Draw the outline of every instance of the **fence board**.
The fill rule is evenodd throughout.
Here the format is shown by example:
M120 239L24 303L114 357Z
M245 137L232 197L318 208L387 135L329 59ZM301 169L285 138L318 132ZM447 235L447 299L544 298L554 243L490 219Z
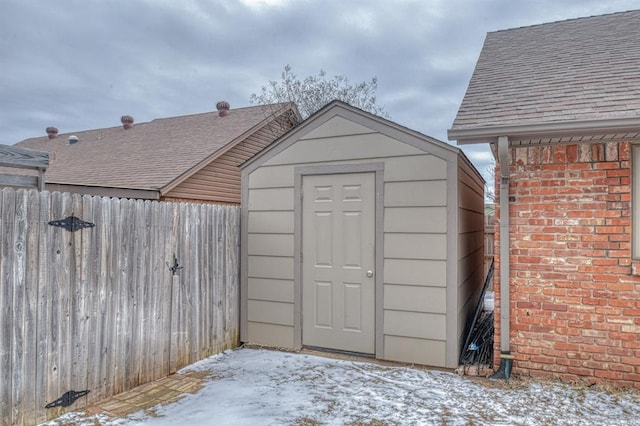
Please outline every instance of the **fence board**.
M50 254L48 245L51 240L50 236L53 231L49 225L51 198L49 192L38 193L31 191L39 196L34 198L39 199L39 237L37 253L38 274L37 289L37 298L38 302L36 332L37 341L36 345L35 386L37 390L34 413L37 424L46 420L46 413L43 408L47 402L49 383L48 334L48 321L50 289L49 280L49 264Z
M24 275L25 279L24 294L24 313L23 317L24 331L22 350L23 354L23 359L21 371L22 389L22 404L18 409L23 416L22 422L26 424L37 424L36 413L36 395L38 391L35 380L24 380L35 372L37 355L37 339L36 328L38 307L37 292L37 286L31 284L38 282L38 270L37 257L39 242L39 224L40 214L38 206L38 194L34 191L23 191L25 204L26 236L23 250L25 254L25 268ZM14 388L18 387L14 383Z
M25 278L26 260L25 247L26 243L25 238L27 231L25 197L25 191L18 191L15 200L15 216L13 237L10 241L9 251L14 255L13 269L12 273L14 285L12 290L12 314L15 319L16 323L13 333L11 358L12 370L11 380L13 391L11 396L12 406L12 418L14 423L23 423L24 419L22 406L24 397L22 380L24 372L24 360L25 308Z
M101 218L102 211L99 197L84 197L83 202L84 219L96 225L95 231L84 233L84 236L90 236L90 240L83 244L83 253L87 260L84 271L85 278L84 283L88 288L89 298L87 307L88 316L87 369L92 359L98 359L103 356L101 349L104 337L101 330L102 317L104 282L100 273L102 258L99 254L99 249L102 245L103 236ZM95 389L89 393L86 400L89 404L97 401L105 395L99 391L104 383L101 377L102 368L95 368L87 372L86 389Z
M5 407L5 412L0 418L1 425L13 424L12 398L12 361L11 354L13 349L12 344L13 324L8 322L0 326L0 407ZM1 218L2 226L1 244L0 273L3 282L13 282L13 264L15 260L12 246L14 235L15 199L15 192L7 190L2 190L2 214ZM13 301L13 286L1 285L0 290L0 316L5 318L12 315L11 305Z
M0 424L36 424L69 410L77 409L142 383L162 377L188 364L237 344L239 311L238 294L238 272L239 208L231 206L177 204L117 199L10 189L0 191ZM67 391L90 389L90 394L67 408L43 409L47 403L54 401ZM49 221L63 219L72 214L96 226L73 232L48 225ZM174 254L182 268L172 273Z

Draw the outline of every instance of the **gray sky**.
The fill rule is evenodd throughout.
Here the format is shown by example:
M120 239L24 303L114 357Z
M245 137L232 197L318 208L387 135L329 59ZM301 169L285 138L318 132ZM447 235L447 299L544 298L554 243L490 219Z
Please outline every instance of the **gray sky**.
M0 144L13 144L29 137L44 136L46 126L57 126L61 133L120 125L120 116L130 113L138 123L158 118L213 111L218 100L227 100L233 107L249 106L249 96L271 80L277 80L287 63L300 78L325 70L329 76L344 74L354 83L378 77L378 104L383 105L393 121L444 141L463 96L487 32L566 19L640 8L638 0L368 0L358 1L336 0L55 0L0 0ZM482 173L493 163L487 145L464 147L465 152Z

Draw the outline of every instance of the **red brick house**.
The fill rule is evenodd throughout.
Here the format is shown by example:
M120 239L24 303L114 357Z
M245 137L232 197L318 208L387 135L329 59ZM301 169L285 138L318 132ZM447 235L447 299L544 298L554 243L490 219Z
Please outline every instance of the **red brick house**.
M239 165L270 144L293 127L301 118L295 104L288 103L231 109L227 102L219 102L219 111L158 119L145 123L134 123L131 116L121 117L122 126L59 134L55 127L46 128L48 135L22 141L15 146L49 152L50 162L45 178L47 190L116 197L171 201L240 204L241 185Z
M496 327L495 346L502 354L514 356L513 372L592 382L604 380L640 387L640 202L640 185L636 185L640 172L640 11L631 11L493 32L488 34L464 98L448 136L460 144L489 143L496 159L497 232L496 237Z

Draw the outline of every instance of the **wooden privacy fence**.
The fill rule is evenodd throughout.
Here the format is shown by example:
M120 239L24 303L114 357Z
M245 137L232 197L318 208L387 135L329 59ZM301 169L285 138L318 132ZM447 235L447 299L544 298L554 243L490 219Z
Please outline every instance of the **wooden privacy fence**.
M0 191L0 423L5 424L33 424L61 414L64 408L44 408L70 390L91 391L68 408L75 409L171 373L184 366L238 344L239 294L238 275L239 207L151 202L10 189L6 188ZM67 218L72 215L94 225L73 232L48 223Z

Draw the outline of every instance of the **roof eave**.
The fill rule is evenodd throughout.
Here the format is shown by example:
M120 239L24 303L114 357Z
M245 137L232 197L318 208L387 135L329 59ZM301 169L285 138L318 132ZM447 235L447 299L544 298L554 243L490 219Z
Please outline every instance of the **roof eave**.
M261 121L250 128L212 153L195 165L160 188L160 192L161 196L165 196L182 183L206 166L223 155L237 145L284 114L290 111L294 113L299 121L301 116L294 102L287 102L276 105L282 105L278 110L271 113Z
M616 118L575 121L562 121L517 125L495 126L484 126L460 129L452 128L447 131L448 139L462 145L466 144L495 143L500 136L516 137L522 139L530 138L580 136L588 134L609 134L636 131L640 131L640 117L629 117L625 118Z

